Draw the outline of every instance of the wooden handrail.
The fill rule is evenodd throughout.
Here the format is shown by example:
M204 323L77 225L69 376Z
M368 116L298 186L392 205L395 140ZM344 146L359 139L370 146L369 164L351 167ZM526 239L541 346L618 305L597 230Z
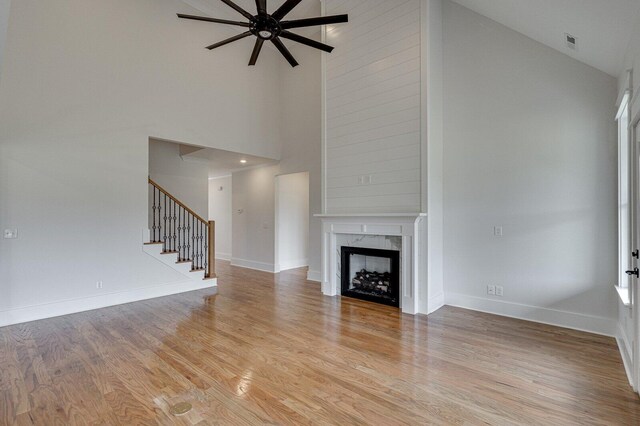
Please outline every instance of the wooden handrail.
M183 203L174 197L166 190L150 178L148 179L149 183L155 187L176 203L183 208L201 222L206 225L208 225L208 221L204 219L188 207Z

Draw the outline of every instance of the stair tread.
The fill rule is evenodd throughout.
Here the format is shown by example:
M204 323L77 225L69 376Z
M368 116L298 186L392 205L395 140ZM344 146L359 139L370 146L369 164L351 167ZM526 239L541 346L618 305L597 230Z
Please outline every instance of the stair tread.
M165 244L162 242L148 242L144 243L144 245L154 245Z

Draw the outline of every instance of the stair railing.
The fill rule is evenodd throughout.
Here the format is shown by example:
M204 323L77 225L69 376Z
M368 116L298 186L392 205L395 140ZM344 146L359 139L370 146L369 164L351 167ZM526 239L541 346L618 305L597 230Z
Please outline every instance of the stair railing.
M191 263L193 271L205 271L205 278L215 278L215 221L208 221L204 219L155 182L149 178L151 212L151 243L163 243L163 253L176 253L178 257L178 262Z

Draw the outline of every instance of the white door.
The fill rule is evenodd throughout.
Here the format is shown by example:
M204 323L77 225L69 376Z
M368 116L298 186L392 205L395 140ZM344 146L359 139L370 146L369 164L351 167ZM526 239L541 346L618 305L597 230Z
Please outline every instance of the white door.
M618 189L618 200L619 272L617 288L620 295L619 314L619 321L622 343L621 348L626 370L632 385L636 391L640 382L640 338L640 321L637 307L640 306L637 292L639 269L638 249L640 245L640 148L637 142L637 132L633 133L633 126L631 126L629 101L631 97L630 89L623 98L616 118L618 122L618 170L619 174Z
M638 392L640 384L640 313L638 308L640 307L640 291L638 291L640 269L640 127L637 121L633 127L631 133L632 158L631 173L632 184L630 189L633 195L631 198L631 252L629 255L629 260L630 268L627 272L629 276L629 287L628 287L631 304L629 308L633 326L633 335L631 344L633 349L632 376L632 387Z

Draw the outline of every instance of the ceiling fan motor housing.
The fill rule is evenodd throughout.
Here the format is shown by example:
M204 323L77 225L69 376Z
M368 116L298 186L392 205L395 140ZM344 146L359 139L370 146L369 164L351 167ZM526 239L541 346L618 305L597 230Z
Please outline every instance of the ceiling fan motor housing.
M257 15L250 23L250 30L252 34L264 40L270 40L280 35L282 31L282 27L278 21L269 15Z

